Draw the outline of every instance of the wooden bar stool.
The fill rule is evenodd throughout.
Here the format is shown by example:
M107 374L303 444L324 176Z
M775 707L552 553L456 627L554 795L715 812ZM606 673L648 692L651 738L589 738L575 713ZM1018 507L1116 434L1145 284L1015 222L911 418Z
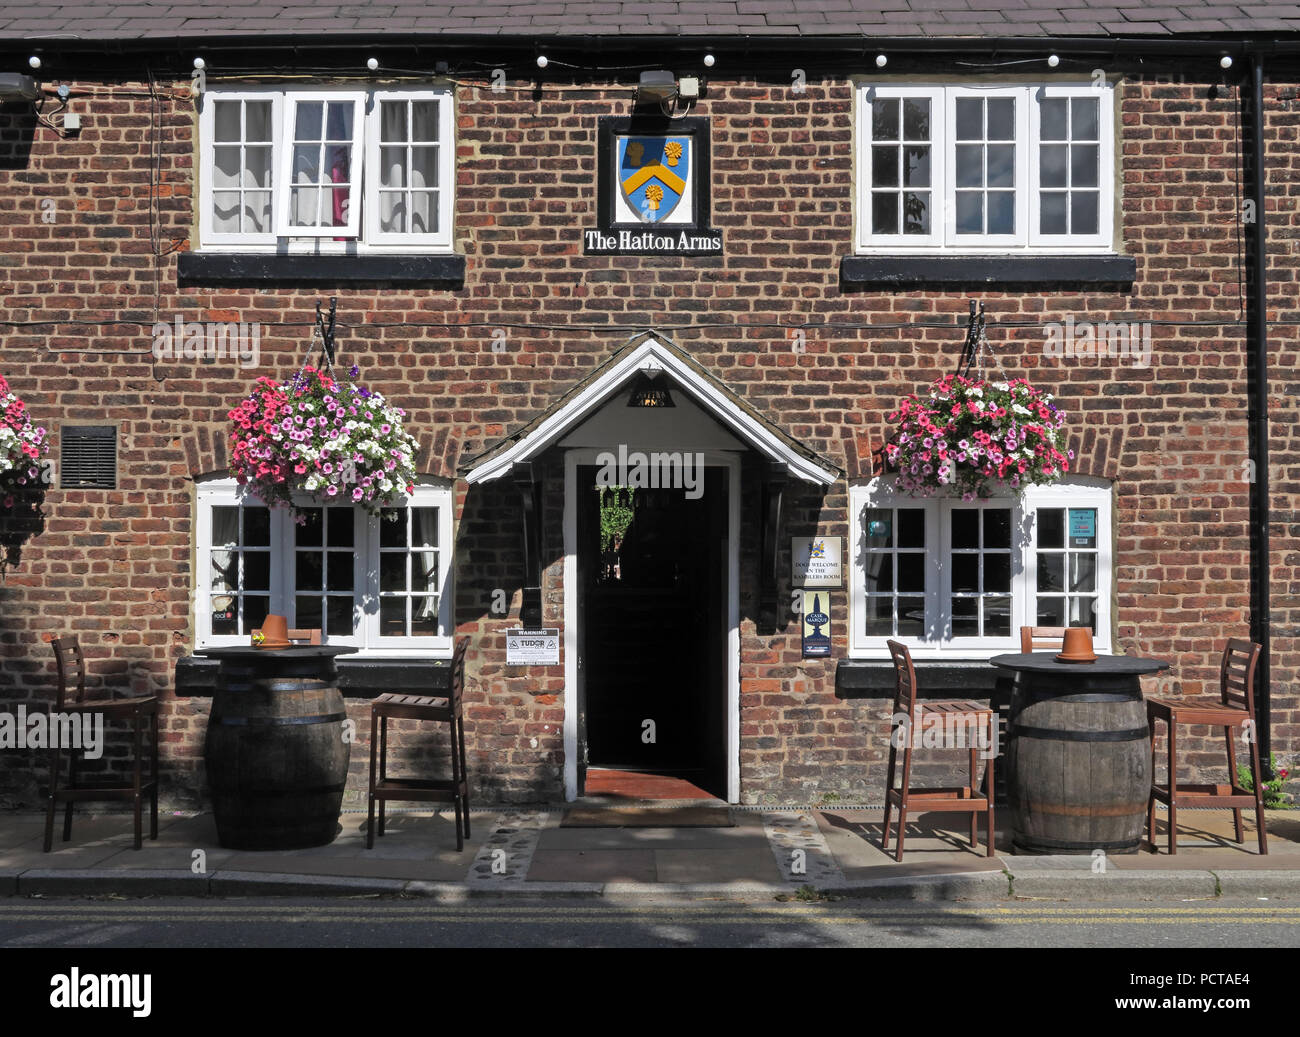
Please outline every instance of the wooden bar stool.
M1152 852L1156 852L1154 821L1156 801L1164 802L1168 808L1168 845L1171 856L1176 853L1177 809L1180 803L1192 806L1232 808L1234 818L1236 841L1245 844L1241 809L1255 807L1259 854L1268 854L1263 804L1261 768L1255 726L1254 682L1262 646L1243 639L1229 639L1225 647L1220 668L1220 697L1191 697L1180 699L1147 699L1147 713L1151 739L1153 776L1156 762L1155 737L1157 720L1164 720L1168 731L1168 782L1164 785L1152 784L1148 808L1148 837ZM1229 772L1229 784L1178 785L1176 766L1176 728L1178 724L1220 727L1224 730ZM1253 792L1238 785L1233 731L1246 732L1249 741Z
M127 786L80 785L77 778L78 755L85 749L70 749L68 782L63 788L59 785L62 748L51 738L51 770L44 843L44 853L52 850L55 813L59 802L66 802L62 841L70 841L74 801L131 800L134 808L134 850L142 849L142 800L147 793L150 804L150 839L158 839L158 796L159 746L156 696L87 698L85 659L76 636L51 639L57 667L57 691L54 712L67 714L78 720L85 715L102 714L105 725L114 720L128 720L132 727L132 782ZM149 781L144 780L142 770L144 751L142 740L145 726L151 729Z
M1060 653L1063 649L1064 639L1067 627L1040 627L1020 626L1021 650L1022 654L1029 654L1039 650L1046 651L1050 650Z
M452 664L450 693L444 697L386 694L375 699L372 704L367 835L367 849L374 846L376 804L378 804L378 835L384 835L385 803L389 800L432 802L451 802L454 806L458 852L463 849L465 839L470 837L469 809L463 715L464 662L469 640L463 637L457 644ZM387 775L387 721L405 719L447 724L451 751L451 779L393 778Z
M994 856L994 805L991 791L994 787L994 759L989 757L982 794L977 787L977 753L973 746L969 752L969 784L948 788L912 788L910 784L912 757L912 742L918 733L910 726L902 750L901 788L895 788L896 761L900 749L891 731L882 849L888 850L891 811L894 805L898 806L898 837L895 858L901 862L904 850L905 825L908 811L949 813L966 812L970 814L970 835L972 847L977 845L977 822L979 814L986 814L988 828L986 856ZM963 724L972 736L987 727L989 747L995 744L997 717L993 709L970 701L945 701L921 703L919 712L915 710L917 689L914 668L908 647L890 639L888 645L896 672L895 716L906 715L913 724L930 716L941 715L945 723Z

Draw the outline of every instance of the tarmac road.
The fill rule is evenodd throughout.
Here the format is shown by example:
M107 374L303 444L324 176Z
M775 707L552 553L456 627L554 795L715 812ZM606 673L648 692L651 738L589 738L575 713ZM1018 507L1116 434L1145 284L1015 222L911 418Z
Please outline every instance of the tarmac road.
M1269 946L1270 950L1300 946L1300 907L1249 899L1216 898L1180 904L1112 901L1099 905L1027 900L992 904L888 902L846 899L826 902L704 899L638 900L477 898L458 902L363 897L342 899L62 899L16 898L0 901L0 948L504 947L546 948L567 947L866 947L877 948L968 947L1213 948Z

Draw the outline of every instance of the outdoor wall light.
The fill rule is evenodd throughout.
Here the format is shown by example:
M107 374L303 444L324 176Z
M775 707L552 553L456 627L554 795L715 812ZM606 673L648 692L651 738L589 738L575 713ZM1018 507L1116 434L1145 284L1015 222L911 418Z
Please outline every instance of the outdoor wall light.
M35 101L39 95L39 88L36 80L28 75L17 73L0 73L0 103L23 101Z
M1047 62L1050 67L1055 68L1059 66L1060 62L1060 56L1053 54L1048 57Z
M876 55L875 63L878 68L884 68L888 62L888 58L884 53Z
M706 53L703 59L704 66L712 68L715 64L716 60L712 53Z
M1231 68L1233 64L1232 56L1224 55L1219 62L1222 69L1226 70Z
M206 62L204 58L200 57L196 57L193 61L193 69L201 71L206 68Z
M28 63L30 68L34 69L39 69L42 65L41 57L33 55L29 59Z
M549 62L545 55L539 55L536 60L537 66L542 69L546 68Z
M369 71L373 73L379 69L379 62L377 58L372 57L367 59L366 66Z
M636 106L655 106L666 107L677 98L679 91L677 80L672 71L662 70L643 71L640 76L634 102Z

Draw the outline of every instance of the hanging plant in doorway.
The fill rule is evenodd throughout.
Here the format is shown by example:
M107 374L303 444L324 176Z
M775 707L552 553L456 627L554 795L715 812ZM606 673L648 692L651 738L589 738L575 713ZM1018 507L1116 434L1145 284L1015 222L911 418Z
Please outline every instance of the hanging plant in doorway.
M382 395L354 382L358 369L353 365L346 383L308 364L287 383L259 377L256 390L228 414L231 421L231 470L239 482L268 505L293 507L295 495L321 503L355 503L373 514L414 490L416 441L403 427L405 410L391 405Z
M1068 471L1075 452L1068 449L1064 415L1049 394L1034 389L1026 380L991 381L949 374L933 383L924 397L909 396L888 419L897 429L885 449L887 462L898 471L898 488L917 497L959 492L964 500L990 496L1006 487L1017 490L1031 484L1053 483Z

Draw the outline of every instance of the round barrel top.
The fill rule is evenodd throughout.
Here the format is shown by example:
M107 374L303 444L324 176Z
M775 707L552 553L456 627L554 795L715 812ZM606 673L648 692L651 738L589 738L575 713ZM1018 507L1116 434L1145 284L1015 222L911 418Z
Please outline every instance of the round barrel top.
M1171 664L1163 660L1124 655L1116 656L1099 656L1094 663L1070 663L1058 661L1052 652L1036 652L999 655L990 659L991 664L997 667L1020 672L1057 675L1077 674L1081 676L1128 676L1152 674L1168 669Z
M254 657L260 659L290 659L323 658L358 652L358 648L354 646L341 646L301 645L278 649L261 649L247 646L226 646L195 650L193 655L217 659L246 659Z

